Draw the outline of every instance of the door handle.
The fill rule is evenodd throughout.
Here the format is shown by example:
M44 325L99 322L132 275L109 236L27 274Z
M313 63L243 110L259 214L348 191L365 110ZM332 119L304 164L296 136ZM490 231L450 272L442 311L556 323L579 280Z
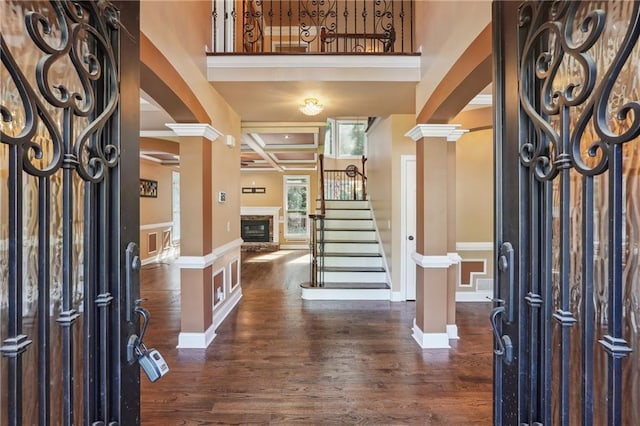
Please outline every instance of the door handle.
M498 272L498 286L500 298L505 308L505 319L506 323L511 324L515 319L515 303L514 294L515 290L514 263L514 250L512 244L508 242L506 242L501 245L499 255L497 260Z
M408 240L412 241L413 239L414 241L414 238L411 234L409 237L408 235Z
M493 349L496 356L503 357L503 359L506 364L510 364L513 360L513 345L509 336L505 335L501 336L498 327L498 317L506 313L505 306L497 306L491 312L490 319L493 332L497 346L498 347Z

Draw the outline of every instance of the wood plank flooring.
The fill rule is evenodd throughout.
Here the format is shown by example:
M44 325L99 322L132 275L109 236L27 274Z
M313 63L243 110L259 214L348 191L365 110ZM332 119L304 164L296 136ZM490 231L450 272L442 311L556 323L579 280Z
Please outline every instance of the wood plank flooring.
M364 424L387 425L445 425L492 424L492 342L488 318L490 303L458 303L459 339L450 350L421 350L411 336L415 303L314 301L301 300L299 283L308 280L308 259L306 251L283 251L268 254L252 253L243 254L241 275L244 298L218 330L214 343L206 350L176 349L179 326L179 270L174 265L152 265L142 271L142 296L153 317L145 340L148 346L158 348L170 365L171 373L152 385L142 376L141 416L143 425L224 424L311 424L323 425Z

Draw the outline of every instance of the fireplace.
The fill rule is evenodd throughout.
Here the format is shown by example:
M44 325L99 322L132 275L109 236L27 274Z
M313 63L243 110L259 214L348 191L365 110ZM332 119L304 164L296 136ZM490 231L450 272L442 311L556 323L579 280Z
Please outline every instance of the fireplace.
M241 207L241 236L243 240L242 251L275 251L279 249L279 220L278 213L281 207Z
M267 219L256 220L254 219L241 219L241 235L242 239L246 242L270 242L270 221Z

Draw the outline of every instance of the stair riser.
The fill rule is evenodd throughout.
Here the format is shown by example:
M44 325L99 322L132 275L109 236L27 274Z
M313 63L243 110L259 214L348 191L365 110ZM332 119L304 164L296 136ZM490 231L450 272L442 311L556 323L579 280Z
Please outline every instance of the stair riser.
M377 282L382 283L386 282L386 274L383 272L324 272L324 279L326 282L347 283L351 282L358 283L368 283Z
M368 210L326 210L325 217L335 219L371 219L371 212Z
M325 230L351 229L355 229L374 230L373 220L368 219L362 220L325 220L324 224Z
M325 208L332 209L368 209L369 205L368 201L325 201Z
M326 243L324 249L325 252L336 253L379 253L379 249L378 244L368 243Z
M382 258L378 257L335 257L324 257L324 266L327 267L383 267Z
M328 240L355 241L376 241L376 235L375 231L342 231L336 230L328 231L324 230L324 237L325 241ZM318 231L318 238L320 238L321 233Z

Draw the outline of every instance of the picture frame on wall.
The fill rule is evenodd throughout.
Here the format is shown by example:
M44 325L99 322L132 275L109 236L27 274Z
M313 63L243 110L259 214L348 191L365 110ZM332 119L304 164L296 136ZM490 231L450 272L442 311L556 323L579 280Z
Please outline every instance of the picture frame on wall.
M154 180L144 179L140 179L140 184L139 189L140 197L144 197L157 198L158 190L158 182Z

